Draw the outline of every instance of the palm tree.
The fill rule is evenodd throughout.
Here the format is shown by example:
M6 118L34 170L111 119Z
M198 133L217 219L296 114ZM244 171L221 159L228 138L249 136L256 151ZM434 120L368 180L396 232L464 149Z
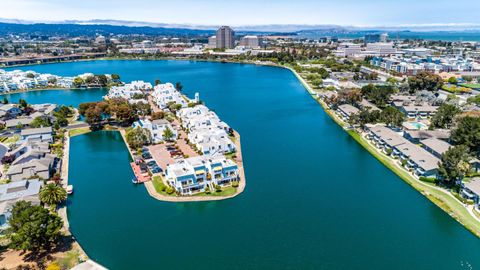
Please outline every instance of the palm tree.
M175 135L172 130L168 127L164 130L163 135L163 137L165 141L171 141L172 139Z
M44 186L40 191L40 198L41 202L52 206L62 202L66 200L67 194L65 190L60 186L56 184L52 183Z

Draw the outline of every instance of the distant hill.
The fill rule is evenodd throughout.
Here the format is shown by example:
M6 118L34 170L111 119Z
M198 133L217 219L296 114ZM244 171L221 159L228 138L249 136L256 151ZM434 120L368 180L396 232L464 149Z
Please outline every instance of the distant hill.
M203 30L180 28L150 27L146 26L125 26L119 25L97 24L84 25L80 24L54 24L38 23L30 24L8 23L0 23L0 35L27 33L32 35L51 36L57 35L62 36L94 36L98 34L106 35L111 34L122 34L129 35L133 34L144 35L152 35L159 36L163 35L170 36L179 36L177 37L189 36L210 35L215 32L212 30Z

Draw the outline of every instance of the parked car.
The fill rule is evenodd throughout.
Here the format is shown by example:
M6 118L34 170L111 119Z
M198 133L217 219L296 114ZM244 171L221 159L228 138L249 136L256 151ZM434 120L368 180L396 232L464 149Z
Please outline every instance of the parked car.
M142 152L142 157L145 159L151 159L152 157L150 153L148 152L144 152L143 154Z
M161 167L156 166L154 166L150 168L150 171L153 173L160 173L164 171L160 168Z
M155 160L151 160L147 162L147 165L150 167L154 166L158 166L158 165Z

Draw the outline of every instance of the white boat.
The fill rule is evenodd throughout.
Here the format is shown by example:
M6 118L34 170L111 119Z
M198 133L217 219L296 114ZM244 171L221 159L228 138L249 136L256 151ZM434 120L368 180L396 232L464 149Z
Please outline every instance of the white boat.
M67 193L68 194L72 194L73 192L73 185L68 185L66 189Z

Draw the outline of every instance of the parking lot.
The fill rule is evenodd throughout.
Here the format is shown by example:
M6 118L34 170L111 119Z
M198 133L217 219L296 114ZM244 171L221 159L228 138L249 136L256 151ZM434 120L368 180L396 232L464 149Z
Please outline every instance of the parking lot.
M179 130L180 139L177 140L175 145L175 147L173 143L166 143L148 146L149 151L153 158L157 163L160 168L164 170L166 169L167 165L174 163L176 159L182 159L185 154L189 157L199 156L187 143L184 138L186 138L186 135L183 130Z

